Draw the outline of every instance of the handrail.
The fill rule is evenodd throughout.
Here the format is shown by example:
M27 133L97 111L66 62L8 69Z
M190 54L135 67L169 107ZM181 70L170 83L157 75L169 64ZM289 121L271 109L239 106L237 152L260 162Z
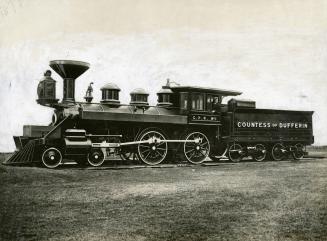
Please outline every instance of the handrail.
M122 135L100 135L99 135L88 134L84 136L88 137L122 137Z
M61 124L67 120L67 119L71 117L71 115L69 115L66 117L59 123L50 131L42 138L45 139L46 138L51 134L57 129L58 129L59 126L61 126Z
M154 105L149 105L143 107L150 108L149 107L161 108L168 109L179 110L182 108L178 107L171 106L167 107ZM103 106L101 105L106 105L105 103L97 102L90 102L92 103L84 102L79 102L77 101L74 103L79 104L84 105L82 104L91 105L98 105ZM136 105L126 104L119 104L118 107L121 106L125 106L136 107L134 106ZM144 106L135 106L137 107L142 107ZM83 106L82 107L83 109Z

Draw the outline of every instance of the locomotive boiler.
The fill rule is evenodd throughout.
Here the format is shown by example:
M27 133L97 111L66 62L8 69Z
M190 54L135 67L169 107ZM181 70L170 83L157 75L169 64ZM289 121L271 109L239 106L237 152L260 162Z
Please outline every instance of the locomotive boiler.
M67 159L71 159L81 164L88 164L95 167L100 166L108 159L113 156L118 156L123 160L136 159L148 165L156 165L165 161L174 160L188 161L193 164L200 164L209 159L216 159L225 154L232 162L238 162L247 157L251 157L258 162L268 158L278 161L291 156L295 159L301 159L305 153L305 146L313 143L314 139L312 131L312 111L294 111L263 109L257 109L254 101L234 99L242 92L230 90L192 86L182 86L168 81L157 93L158 101L156 106L149 105L148 100L149 93L142 89L136 89L130 93L131 99L130 104L121 104L119 98L120 89L115 83L109 83L101 88L102 97L100 103L92 102L92 82L87 89L84 102L75 101L75 80L89 68L89 64L85 62L68 60L54 60L49 63L50 67L63 78L63 99L60 103L56 96L56 81L52 79L50 70L46 71L38 86L38 96L37 103L54 109L51 125L45 126L26 125L23 129L23 136L15 136L16 152L4 164L23 164L40 163L49 168L56 168ZM222 104L222 98L233 96L226 104Z

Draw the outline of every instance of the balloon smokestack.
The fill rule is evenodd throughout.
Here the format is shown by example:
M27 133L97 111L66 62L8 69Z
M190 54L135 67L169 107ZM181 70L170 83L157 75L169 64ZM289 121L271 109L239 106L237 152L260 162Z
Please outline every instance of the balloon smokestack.
M86 71L90 68L90 64L85 62L80 61L66 60L54 60L49 62L49 64L52 69L63 78L64 81L63 86L63 98L62 102L75 102L75 79L76 79Z

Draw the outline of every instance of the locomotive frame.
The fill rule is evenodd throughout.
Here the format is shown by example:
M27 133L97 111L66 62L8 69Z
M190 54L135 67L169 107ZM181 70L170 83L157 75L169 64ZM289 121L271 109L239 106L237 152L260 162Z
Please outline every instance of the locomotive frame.
M55 168L62 164L64 158L71 158L81 164L87 163L95 167L101 166L108 156L118 155L124 160L137 159L148 165L157 165L167 159L181 159L194 164L201 164L209 157L215 160L226 154L232 162L238 162L247 156L251 156L256 161L262 161L269 156L274 160L279 161L290 155L297 160L303 158L305 151L305 146L313 143L314 139L312 133L312 111L295 111L256 109L254 101L232 99L226 104L222 104L222 98L229 96L239 96L241 92L229 90L191 86L181 86L168 81L157 94L158 98L158 106L150 106L147 101L148 93L142 89L137 89L131 92L131 101L129 105L120 104L119 97L119 87L111 83L101 88L102 94L102 99L100 103L93 103L92 89L91 83L88 88L85 97L86 102L75 102L75 80L89 68L89 64L81 61L61 60L50 61L50 67L64 79L63 101L59 103L55 95L55 82L51 77L51 71L46 71L44 78L39 82L37 103L55 109L52 122L49 126L24 126L24 132L23 136L14 137L17 150L13 156L6 160L4 164L29 164L33 162L41 163L47 168Z

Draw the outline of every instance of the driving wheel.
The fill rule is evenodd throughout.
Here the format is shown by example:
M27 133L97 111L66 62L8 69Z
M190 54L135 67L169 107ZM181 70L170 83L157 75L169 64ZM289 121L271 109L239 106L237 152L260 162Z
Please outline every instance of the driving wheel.
M184 144L184 154L187 160L191 163L195 164L199 164L203 163L210 153L210 144L208 139L205 134L204 134L200 132L194 132L189 134L186 138L186 142Z
M168 147L167 142L165 142L166 139L162 133L158 131L152 130L146 132L140 136L139 140L143 143L139 143L137 147L138 155L141 160L145 163L149 165L156 165L160 163L164 160L166 156L168 151Z

